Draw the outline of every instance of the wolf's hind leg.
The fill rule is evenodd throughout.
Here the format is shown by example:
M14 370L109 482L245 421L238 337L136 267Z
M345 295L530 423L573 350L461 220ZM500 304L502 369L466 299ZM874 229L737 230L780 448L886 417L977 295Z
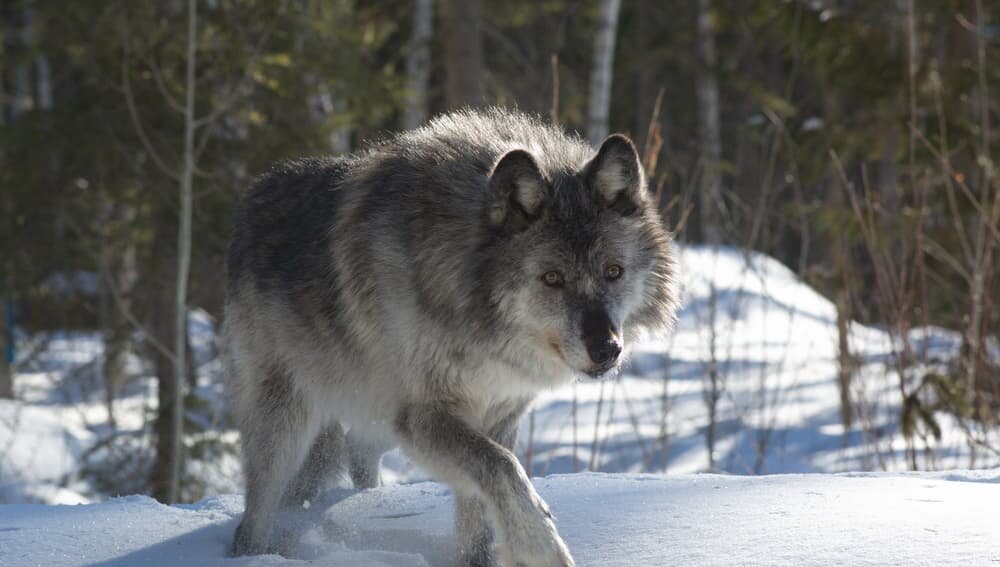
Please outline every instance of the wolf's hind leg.
M385 441L375 440L360 435L353 429L347 433L347 445L349 456L349 472L355 488L360 490L377 487L381 485L380 467L383 454L391 448L391 444Z
M343 429L338 422L333 422L321 431L316 437L303 464L294 479L288 487L285 494L285 503L294 506L300 505L306 500L314 498L322 489L325 481L342 472L344 457L345 442Z
M250 414L241 416L241 427L246 483L246 509L242 520L235 533L233 548L233 555L252 555L266 552L273 517L288 484L305 460L308 451L319 430L320 423L304 396L295 389L292 377L282 368L274 366L263 377L254 394L257 398Z

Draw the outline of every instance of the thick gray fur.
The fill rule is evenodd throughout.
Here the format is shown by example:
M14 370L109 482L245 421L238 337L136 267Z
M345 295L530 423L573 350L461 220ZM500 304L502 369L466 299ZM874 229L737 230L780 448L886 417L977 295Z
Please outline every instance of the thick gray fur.
M625 348L642 332L669 327L675 314L674 265L670 239L649 196L633 144L622 136L610 136L599 149L522 114L493 109L449 114L349 157L285 162L260 178L244 197L236 210L228 261L228 290L224 331L228 386L242 437L247 488L246 513L236 533L233 552L240 555L266 552L273 515L282 500L298 502L318 492L326 475L347 468L357 487L377 487L379 458L394 445L455 490L459 564L483 566L561 567L575 565L550 513L512 451L519 418L537 393L583 376L601 376L616 371Z

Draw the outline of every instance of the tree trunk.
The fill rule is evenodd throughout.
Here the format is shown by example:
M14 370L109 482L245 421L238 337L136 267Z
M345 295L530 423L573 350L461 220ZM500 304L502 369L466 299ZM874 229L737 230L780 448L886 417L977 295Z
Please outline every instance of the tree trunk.
M0 127L7 126L7 101L11 99L6 90L6 85L4 79L6 72L6 68L4 62L7 57L5 46L7 42L7 35L3 29L5 22L0 18ZM2 157L2 152L0 152L0 157Z
M850 322L853 318L851 302L851 292L854 286L856 266L851 265L850 247L847 239L842 231L830 234L829 256L832 260L835 292L834 302L837 312L838 340L838 384L841 422L844 429L842 443L846 444L848 440L849 430L854 424L855 414L851 396L851 391L855 370L855 359L850 349ZM820 186L825 196L824 206L833 211L842 211L847 206L842 188L838 186L838 174L831 163ZM842 105L840 93L835 88L825 88L823 98L823 120L829 124L840 123L843 119Z
M592 144L597 145L608 135L615 42L620 4L620 0L602 0L600 18L595 39L595 50L591 76L588 112L587 135Z
M431 65L430 44L432 36L433 14L433 0L415 0L413 16L413 33L407 59L408 89L406 96L404 115L404 128L409 129L417 128L426 120L428 111L427 104L427 91Z
M32 96L30 69L24 57L13 58L12 73L12 90L10 104L10 114L11 122L16 122L20 115L31 108L34 102ZM31 12L27 8L20 16L19 27L17 17L13 18L18 30L14 40L17 50L26 51L30 44Z
M187 290L190 266L192 210L192 187L194 167L195 93L196 42L197 0L188 0L188 28L184 123L183 161L180 179L180 205L177 241L178 254L176 296L174 308L175 316L173 350L175 358L174 365L175 386L172 412L173 440L174 444L173 453L176 457L172 462L170 481L170 502L176 502L180 495L180 479L182 472L183 396L187 370Z
M634 71L634 89L633 98L634 102L632 131L641 157L646 155L646 134L649 130L655 98L655 88L653 83L654 71L654 66L642 64ZM650 48L653 31L650 18L644 16L653 8L648 0L641 0L629 4L635 15L635 27L632 38L634 53L646 53ZM649 170L648 174L652 176L654 172Z
M151 340L163 345L171 345L175 335L174 327L176 320L174 316L177 280L170 276L175 273L177 262L176 247L177 219L167 207L161 206L155 221L155 230L151 254L158 262L149 275L149 281L155 285L149 309ZM151 473L150 484L153 497L162 502L173 502L171 491L174 462L180 458L174 425L174 406L177 396L175 392L177 385L172 354L161 349L149 347L148 351L158 380L158 411L153 427L156 440L156 453Z
M709 347L709 360L702 392L708 415L708 423L706 429L706 448L708 455L708 472L715 472L717 468L715 447L717 438L718 412L719 401L721 400L724 386L723 377L720 372L717 344L718 334L718 297L714 283L710 288L710 294L708 307Z
M9 270L4 265L0 275L0 346L3 350L0 360L0 398L13 399L13 374L12 367L14 355L13 319L11 312L13 308L12 303L8 296L10 292L10 281ZM4 103L0 102L0 126L4 125L3 121L6 114L6 109ZM2 81L3 69L0 65L0 100L5 97ZM4 38L2 32L0 32L0 43Z
M696 85L700 155L699 196L701 235L704 242L710 244L720 244L722 240L721 211L723 206L720 164L722 151L721 146L720 111L719 90L716 75L715 18L711 0L699 0L698 5L697 32L697 49L699 60L696 77Z
M179 207L176 237L176 276L173 287L173 302L168 306L169 299L164 295L159 309L156 333L163 344L172 344L173 357L169 361L162 353L155 355L159 380L159 410L156 424L157 440L157 459L154 465L152 484L155 498L170 503L179 501L183 457L182 450L184 399L187 369L187 290L190 266L192 209L192 188L194 168L195 95L196 37L197 12L195 0L188 0L186 73L185 80L184 132L181 169L179 177Z
M0 296L0 344L4 349L3 355L0 359L0 398L13 399L14 395L13 388L13 376L12 367L14 351L13 346L13 329L12 302L5 297Z
M982 159L979 202L984 210L989 211L989 216L982 211L976 218L973 246L974 252L970 289L970 311L965 336L967 357L963 362L966 377L965 390L977 414L981 409L977 393L978 375L984 351L982 325L986 317L984 292L990 269L991 251L994 243L988 234L988 227L997 223L996 214L1000 200L1000 195L993 196L991 192L992 171L991 136L991 125L989 111L989 94L987 76L986 43L984 39L986 32L986 21L981 0L976 0L977 24L976 45L978 78L977 101L973 108L979 112L980 141L979 154L986 157Z
M849 340L850 308L849 295L846 281L839 285L835 295L835 303L837 311L838 343L838 383L840 396L841 420L844 430L844 442L846 443L848 431L852 428L854 414L851 399L851 387L854 370L854 359L851 353ZM841 262L837 263L842 266L837 270L846 275L846 266ZM842 243L838 242L833 245L839 249L843 247Z
M10 282L8 271L5 266L0 266L0 319L0 348L4 349L0 358L0 398L13 398L12 353L12 325L9 325L9 302L8 297ZM7 41L5 26L0 26L0 127L6 126L7 109L6 104L8 97L5 89L4 76L5 68L3 64L6 41ZM0 148L0 157L2 157L3 150Z
M351 130L347 114L349 109L345 94L347 88L343 82L335 79L320 78L314 73L307 73L306 78L307 85L316 90L309 95L310 112L317 121L326 121L333 117L335 127L330 130L328 137L330 150L335 156L351 152ZM346 0L337 0L332 7L337 17L334 34L347 33L355 21L351 3ZM296 42L299 56L306 57L303 42Z
M446 103L449 108L457 108L465 106L478 106L484 103L483 78L483 44L480 0L445 0L442 4L443 29L445 42L446 80Z
M11 275L8 268L6 273L0 273L0 299L0 347L4 348L0 362L0 398L13 398L13 370L14 346L13 303L10 297L11 289ZM1 125L9 114L11 123L16 122L20 114L29 109L34 103L32 98L30 70L23 57L7 58L12 61L12 82L9 97L0 84L0 120ZM9 42L16 50L26 51L30 45L32 29L32 13L27 7L20 12L16 12L11 15L11 26L0 26L0 54L6 54ZM7 106L3 105L3 101L7 101Z
M103 318L105 335L104 364L103 372L107 410L111 427L115 428L114 402L126 381L126 364L132 329L125 312L132 309L132 292L138 277L135 243L131 230L135 217L135 209L130 206L111 206L107 216L111 229L104 239L102 254L102 305L102 310L107 316ZM117 301L108 300L113 295L118 297Z
M701 235L704 242L713 245L722 244L721 210L722 206L722 181L719 167L721 159L721 141L719 95L718 85L716 77L715 18L711 0L699 0L697 19L697 52L699 60L696 76L696 87L699 143L700 147L698 189ZM710 289L709 320L710 329L709 348L710 354L707 391L703 393L709 414L709 422L706 433L706 445L710 470L716 470L715 445L717 432L718 406L724 386L716 351L717 325L717 290L713 284Z
M350 128L345 124L334 129L330 134L330 146L333 153L338 155L349 153L351 149ZM348 110L348 106L345 100L342 96L328 92L325 96L329 97L329 103L330 113L336 116L342 116L346 114Z
M51 71L47 55L41 53L35 56L36 86L36 105L39 109L48 110L52 109L53 105L53 96L51 75Z
M190 333L186 331L185 336L186 362L187 361L186 375L187 379L186 383L189 391L193 392L197 389L198 383L197 361L195 359L193 348L191 342L191 338Z

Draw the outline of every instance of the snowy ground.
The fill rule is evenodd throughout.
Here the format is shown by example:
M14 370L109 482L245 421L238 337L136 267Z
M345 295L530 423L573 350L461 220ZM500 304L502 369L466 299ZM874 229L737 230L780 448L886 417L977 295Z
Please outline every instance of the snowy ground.
M580 566L608 567L863 566L988 567L1000 563L1000 522L996 521L996 503L1000 498L1000 473L966 473L874 476L794 475L751 477L708 475L562 475L536 480L537 489L550 504L561 531ZM11 505L0 507L0 565L93 566L141 565L145 567L231 565L275 566L314 563L335 567L412 567L449 565L454 547L450 492L436 483L415 483L362 492L334 491L308 509L286 513L278 524L283 554L230 560L224 556L243 504L237 496L215 497L190 506L167 507L146 497L132 496L86 506Z

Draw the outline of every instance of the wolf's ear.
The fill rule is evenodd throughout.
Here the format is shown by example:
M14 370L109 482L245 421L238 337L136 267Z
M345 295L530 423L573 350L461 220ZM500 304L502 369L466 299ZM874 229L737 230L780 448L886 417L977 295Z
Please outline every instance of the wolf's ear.
M605 205L625 216L635 213L644 202L645 196L644 179L637 151L631 140L622 134L613 134L605 139L596 156L586 167L586 180L588 185Z
M490 175L488 213L490 223L497 228L506 226L516 233L523 230L540 217L543 204L546 182L533 157L525 150L512 150L503 156L496 165Z

